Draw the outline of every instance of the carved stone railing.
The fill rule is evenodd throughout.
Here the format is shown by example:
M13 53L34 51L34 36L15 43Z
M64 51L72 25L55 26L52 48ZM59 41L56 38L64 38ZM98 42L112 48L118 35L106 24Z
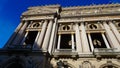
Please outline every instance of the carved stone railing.
M77 54L77 52L75 50L71 49L56 49L53 53L54 56L76 56Z
M120 50L119 50L116 48L108 48L110 49L104 48L95 48L94 51L94 55L99 56L107 56L105 57L109 56L107 57L119 56L120 54Z

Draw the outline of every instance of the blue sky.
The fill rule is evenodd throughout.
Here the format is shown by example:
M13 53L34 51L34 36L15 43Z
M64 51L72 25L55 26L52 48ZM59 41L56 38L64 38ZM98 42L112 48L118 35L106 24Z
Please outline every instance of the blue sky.
M120 3L120 0L0 0L0 48L2 48L5 44L9 38L12 34L19 23L20 21L20 17L22 13L22 12L26 11L28 7L33 6L49 5L54 4L59 4L64 7L69 6L81 6L86 5L97 4L95 5L99 4L103 4L116 3Z

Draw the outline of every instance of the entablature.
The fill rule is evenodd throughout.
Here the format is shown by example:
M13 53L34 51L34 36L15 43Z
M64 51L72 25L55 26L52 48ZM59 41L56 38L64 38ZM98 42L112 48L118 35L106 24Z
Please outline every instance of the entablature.
M108 14L109 15L114 14L112 15L117 14L119 14L120 10L120 5L118 4L110 4L108 5L98 5L86 6L82 6L72 7L68 7L62 8L62 12L60 13L61 17L75 16L85 16L98 15L104 15Z
M54 19L54 15L37 15L35 16L22 16L22 20L43 20L44 19L46 20L49 19L47 20Z
M116 20L120 20L120 15L114 16L115 15L111 16L113 15L109 16L94 16L88 17L90 16L86 17L65 17L67 18L61 17L62 18L58 19L58 23L62 23L63 21L63 23L68 22L83 22L96 21L103 21Z

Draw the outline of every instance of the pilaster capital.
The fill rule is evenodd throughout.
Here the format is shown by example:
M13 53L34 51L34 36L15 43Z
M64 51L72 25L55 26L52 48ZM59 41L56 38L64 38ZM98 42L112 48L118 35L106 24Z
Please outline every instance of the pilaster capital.
M58 35L61 35L61 33L58 33Z
M74 32L71 32L72 35L74 35Z
M106 32L102 31L101 34L104 34Z
M90 34L90 32L86 32L89 34Z

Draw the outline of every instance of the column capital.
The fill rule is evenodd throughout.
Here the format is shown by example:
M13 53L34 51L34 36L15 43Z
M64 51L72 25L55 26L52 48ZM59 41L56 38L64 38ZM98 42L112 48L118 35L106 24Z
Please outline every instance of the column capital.
M59 35L61 35L60 31L58 34Z
M104 34L106 32L102 31L101 33Z
M41 30L38 30L38 32L41 32Z
M76 33L72 32L71 32L72 35Z
M113 23L113 21L111 20L107 22L109 23L107 24Z
M26 32L29 32L29 30L26 30Z
M86 32L89 34L90 34L90 32Z
M77 25L78 25L79 22L73 22Z

